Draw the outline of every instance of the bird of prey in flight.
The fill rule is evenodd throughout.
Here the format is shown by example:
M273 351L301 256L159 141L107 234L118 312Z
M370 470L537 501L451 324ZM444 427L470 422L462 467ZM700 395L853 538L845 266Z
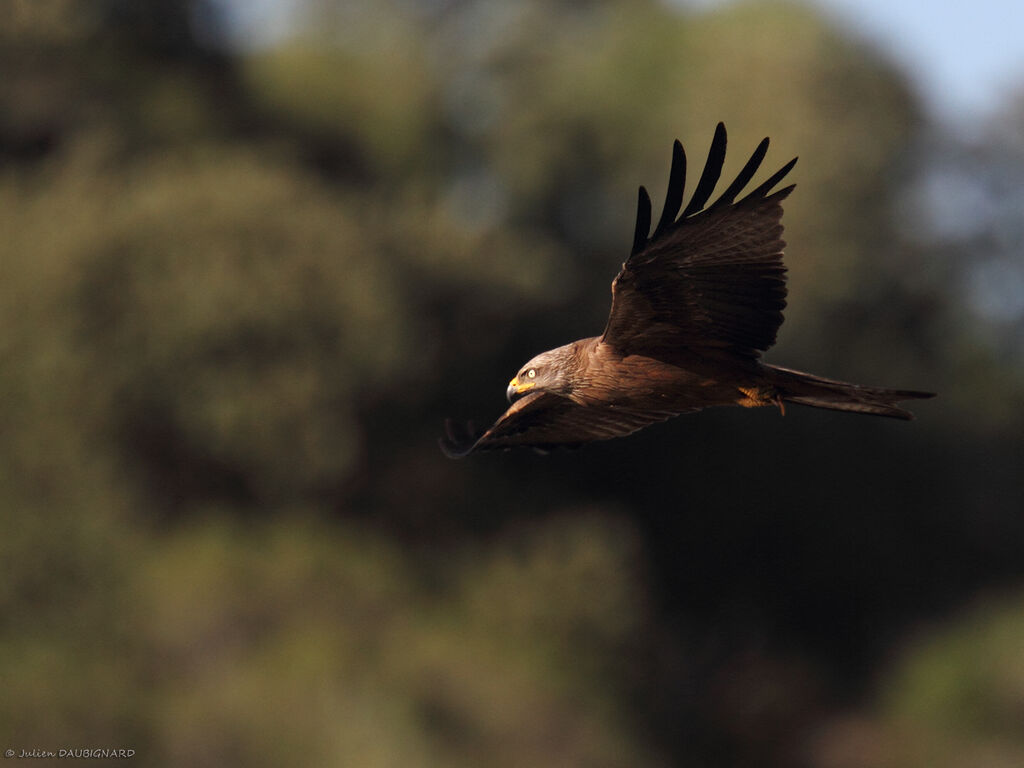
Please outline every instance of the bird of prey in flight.
M758 169L770 144L765 137L732 184L712 203L708 203L721 175L726 149L726 130L719 122L704 167L690 200L683 209L686 156L676 140L663 212L651 234L651 199L641 186L632 251L612 283L612 307L603 333L538 354L521 367L506 389L510 407L482 434L448 420L441 448L451 458L475 451L527 446L542 450L625 436L657 421L712 406L779 407L789 403L904 419L913 415L898 405L899 401L932 397L933 393L864 386L833 380L761 362L761 353L774 344L786 302L782 204L795 185L772 191L794 166L795 158L744 197L737 199Z

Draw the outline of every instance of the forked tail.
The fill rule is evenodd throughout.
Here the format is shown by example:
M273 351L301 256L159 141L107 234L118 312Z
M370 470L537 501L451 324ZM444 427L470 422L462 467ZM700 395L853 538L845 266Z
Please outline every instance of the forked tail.
M781 367L766 365L769 380L782 400L815 407L897 418L906 420L913 419L913 414L897 405L900 401L935 397L935 393L910 390L899 390L865 386L833 380Z

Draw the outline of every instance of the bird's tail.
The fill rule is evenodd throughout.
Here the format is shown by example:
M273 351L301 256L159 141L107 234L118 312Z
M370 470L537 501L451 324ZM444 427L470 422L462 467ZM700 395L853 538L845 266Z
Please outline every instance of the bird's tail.
M816 407L890 417L908 420L913 418L913 414L897 405L900 401L935 397L935 393L910 390L899 390L865 386L833 380L781 367L766 365L769 381L776 391L776 396L785 401Z

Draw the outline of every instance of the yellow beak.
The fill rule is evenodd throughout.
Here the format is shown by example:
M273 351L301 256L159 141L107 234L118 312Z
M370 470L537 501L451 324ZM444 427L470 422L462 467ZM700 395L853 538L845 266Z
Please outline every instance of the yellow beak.
M521 395L534 386L536 382L530 381L521 383L518 381L518 377L514 377L509 384L506 393L507 398L510 403L514 401L515 398Z

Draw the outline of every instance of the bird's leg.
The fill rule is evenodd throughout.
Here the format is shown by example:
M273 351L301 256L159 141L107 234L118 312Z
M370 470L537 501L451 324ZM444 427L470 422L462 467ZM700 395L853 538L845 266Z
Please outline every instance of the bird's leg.
M778 407L782 415L785 415L785 409L781 394L773 387L757 387L747 388L739 387L738 390L745 396L737 401L737 404L743 407L754 407L773 406Z

